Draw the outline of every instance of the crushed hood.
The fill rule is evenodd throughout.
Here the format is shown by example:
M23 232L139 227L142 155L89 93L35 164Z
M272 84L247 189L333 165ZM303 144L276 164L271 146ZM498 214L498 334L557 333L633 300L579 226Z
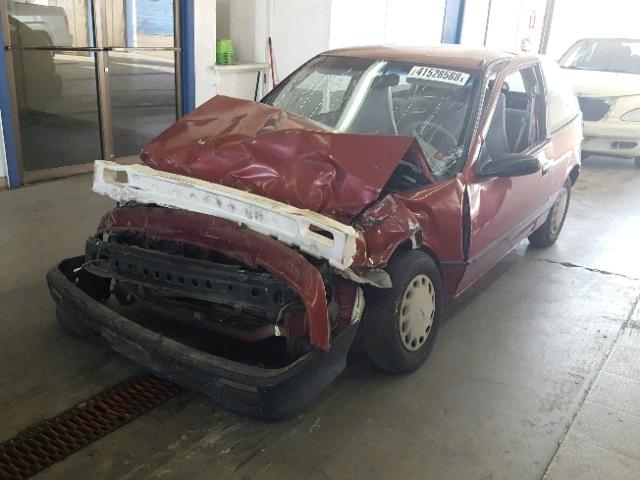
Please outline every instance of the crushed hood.
M412 161L427 169L427 162L414 137L338 133L318 123L264 104L221 96L217 96L180 120L153 140L141 153L142 162L155 169L217 183L267 197L300 208L310 209L341 221L349 221L377 198L401 159Z

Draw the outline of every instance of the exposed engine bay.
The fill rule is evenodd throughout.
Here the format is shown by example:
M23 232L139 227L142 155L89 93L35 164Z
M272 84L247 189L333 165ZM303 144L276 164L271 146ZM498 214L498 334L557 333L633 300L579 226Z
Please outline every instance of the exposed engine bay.
M106 299L111 292L121 305L127 306L137 303L148 307L166 309L178 323L184 323L240 341L255 344L276 337L281 337L286 341L281 343L291 361L310 349L308 325L305 320L306 310L305 304L296 290L286 282L261 266L251 267L217 252L200 246L177 241L154 239L138 231L120 231L110 235L100 235L87 240L84 270L103 279L101 297ZM337 335L346 327L360 321L364 307L364 297L361 287L337 274L323 262L316 262L315 266L320 273L326 296L326 316L331 336Z

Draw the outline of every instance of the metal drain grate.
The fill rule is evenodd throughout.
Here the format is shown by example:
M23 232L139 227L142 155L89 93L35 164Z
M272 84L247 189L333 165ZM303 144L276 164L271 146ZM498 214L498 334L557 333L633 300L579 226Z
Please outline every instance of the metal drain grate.
M18 480L28 478L106 435L178 394L182 390L176 385L148 374L133 378L97 395L81 404L53 418L20 432L12 439L0 444L0 480Z

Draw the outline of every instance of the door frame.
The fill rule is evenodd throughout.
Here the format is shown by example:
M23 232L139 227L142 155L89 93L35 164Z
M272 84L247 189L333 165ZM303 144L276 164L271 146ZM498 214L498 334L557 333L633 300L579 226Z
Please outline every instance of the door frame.
M477 177L477 167L495 111L502 84L511 73L528 68L534 68L536 77L542 88L541 96L544 110L542 117L546 121L546 98L544 94L544 78L541 73L541 68L539 60L528 57L524 57L520 59L502 59L487 66L483 74L482 90L483 94L479 96L479 106L484 103L485 96L490 95L485 108L478 112L477 122L474 127L473 140L470 146L468 159L463 170L465 181L465 189L471 203L473 194L470 190L470 185L478 185L497 180L493 179L485 180ZM544 202L526 218L511 227L491 243L472 255L470 250L465 251L465 271L457 289L456 296L460 295L470 287L515 246L509 246L503 253L499 249L502 244L511 245L510 241L526 227L534 223L551 205ZM548 133L546 129L546 122L542 121L543 138L523 151L538 156L544 152L549 143ZM469 224L467 245L472 246L474 232L472 216L468 218ZM496 77L491 92L487 91L490 76L496 72ZM469 266L478 267L478 271L470 272ZM474 205L470 203L470 209L473 210Z
M108 0L88 0L92 24L88 25L88 30L95 43L92 47L73 48L55 47L47 50L82 51L93 52L96 72L97 100L102 158L115 160L111 111L111 94L109 86L109 52L114 50L131 51L157 50L174 51L176 107L176 119L194 108L193 37L194 20L193 9L194 0L173 0L174 8L174 47L147 47L113 48L108 45L106 27L106 7ZM8 14L8 0L0 0L0 30L2 34L2 51L5 60L0 59L0 90L3 94L0 106L2 113L9 183L9 188L16 188L22 184L92 172L93 168L93 161L88 163L30 171L25 171L22 148L12 50L10 42L10 34ZM124 163L132 163L133 159L124 156ZM182 47L184 42L187 52ZM191 68L185 71L190 64Z

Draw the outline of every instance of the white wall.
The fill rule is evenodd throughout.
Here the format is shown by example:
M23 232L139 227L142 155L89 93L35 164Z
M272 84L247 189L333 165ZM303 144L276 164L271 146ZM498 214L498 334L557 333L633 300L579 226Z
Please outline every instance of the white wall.
M213 95L215 78L212 68L215 61L215 47L216 29L218 38L229 38L233 40L237 61L247 61L268 62L267 41L270 32L272 38L276 71L279 82L308 59L331 48L371 44L431 45L440 43L445 6L445 0L217 0L217 25L212 25L213 0L197 0L196 5L196 98L198 104Z
M396 44L421 46L439 44L441 40L445 5L445 0L333 0L331 10L331 21L330 44L331 48L373 44Z
M0 112L0 184L3 184L5 179L3 178L7 176L6 158L6 154L5 150L4 141L2 121L2 117Z
M487 21L491 0L471 0L465 2L465 7L461 35L461 44L475 47L484 45Z
M195 2L194 9L195 23L194 27L195 67L195 87L196 107L211 98L215 93L215 76L213 68L215 61L216 19L216 3L211 1L200 0Z
M332 0L216 0L197 0L196 5L195 19L196 49L196 102L200 104L215 94L215 38L232 38L237 62L268 62L267 41L270 33L272 38L277 80L282 80L305 61L319 53L329 49L329 38Z
M520 51L523 44L523 39L528 39L528 47L530 52L537 52L540 45L547 0L474 0L466 2L462 28L461 43L470 46L480 46L484 45L492 49L511 51ZM557 3L561 3L566 0L558 0ZM488 29L486 23L489 16Z
M522 0L492 0L491 13L488 28L486 46L493 49L513 49L517 48L517 42L518 26L521 13Z
M229 36L233 41L236 59L238 61L255 61L256 21L256 13L257 5L256 0L230 0L229 32ZM257 0L261 2L266 0Z
M215 83L216 79L214 74L213 67L216 62L216 3L209 0L196 0L194 4L194 15L195 19L194 32L196 91L196 107L205 102L215 95Z
M277 76L277 81L282 80L303 63L312 57L330 48L331 0L274 0L271 4L271 32Z
M383 44L385 40L385 27L387 0L333 0L331 9L330 48L339 48L357 45Z
M216 0L216 32L217 38L230 38L231 5L231 0Z
M588 37L639 37L640 3L636 0L609 0L605 2L601 0L557 0L551 26L548 49L548 54L557 59L578 39Z

